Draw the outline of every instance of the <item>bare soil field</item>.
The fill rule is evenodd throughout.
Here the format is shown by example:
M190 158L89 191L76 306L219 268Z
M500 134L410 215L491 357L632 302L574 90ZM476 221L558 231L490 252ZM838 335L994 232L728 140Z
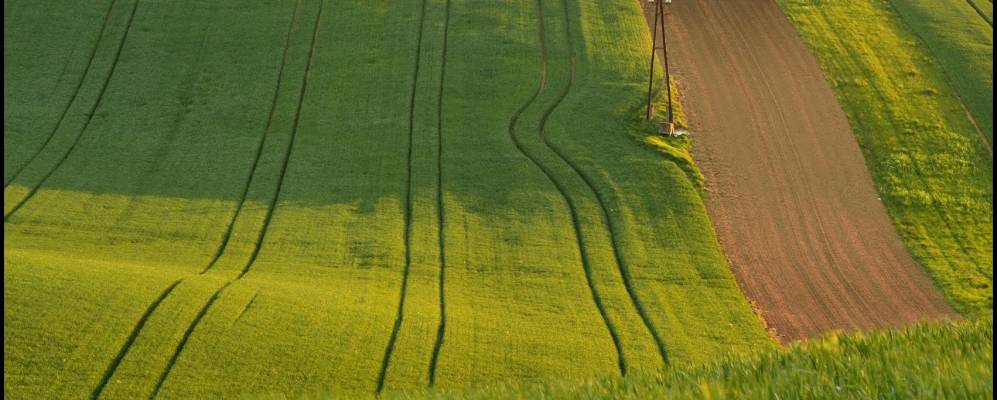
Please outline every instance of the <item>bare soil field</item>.
M921 319L943 318L955 315L928 277L907 253L876 193L861 152L832 91L812 55L774 2L754 0L730 0L722 1L679 1L667 6L668 38L673 73L686 96L684 103L693 134L695 156L707 178L708 208L719 238L738 281L777 339L784 341L806 338L831 329L853 329L906 324Z

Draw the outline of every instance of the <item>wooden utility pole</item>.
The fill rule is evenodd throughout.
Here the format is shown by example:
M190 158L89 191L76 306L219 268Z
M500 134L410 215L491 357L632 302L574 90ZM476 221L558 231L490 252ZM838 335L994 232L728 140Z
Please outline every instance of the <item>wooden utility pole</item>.
M667 96L667 117L668 129L667 134L670 135L674 132L674 126L673 103L667 48L666 31L664 15L664 3L670 3L672 0L652 0L648 1L655 7L652 29L652 49L650 57L650 63L646 115L647 120L652 119L652 107L653 95L654 67L657 50L661 49L663 57L662 61L664 72L664 85ZM657 40L659 31L661 35L661 39L660 48Z

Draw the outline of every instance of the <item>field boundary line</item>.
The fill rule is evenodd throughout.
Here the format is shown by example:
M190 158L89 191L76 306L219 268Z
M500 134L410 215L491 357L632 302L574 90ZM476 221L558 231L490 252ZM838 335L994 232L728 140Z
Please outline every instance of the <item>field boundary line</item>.
M444 230L445 224L445 215L443 181L443 104L447 59L449 25L451 6L451 0L446 0L444 19L444 26L439 85L437 96L437 202L439 265L440 269L438 281L439 289L439 304L440 318L428 371L429 385L434 387L435 383L437 366L445 335L446 323L445 278L446 259Z
M98 399L109 382L118 367L146 324L148 320L158 307L183 280L183 279L175 281L170 285L149 305L132 330L122 347L106 369L97 387L91 392L90 399Z
M104 16L95 42L91 50L88 61L81 75L69 100L66 104L56 123L43 143L25 163L18 167L10 179L4 182L4 190L21 174L21 172L38 157L49 144L62 124L72 105L76 100L92 65L98 49L101 43L114 7L118 0L111 0Z
M669 361L665 345L659 333L653 324L635 288L629 272L629 268L623 258L616 240L616 232L604 200L602 196L588 176L559 148L552 143L546 134L546 123L550 116L561 103L571 93L577 73L576 60L573 37L571 29L568 0L562 0L562 6L564 14L564 32L569 55L570 74L568 83L557 100L542 118L539 134L543 144L561 159L585 184L595 197L603 218L612 247L617 268L621 275L625 289L640 319L654 341L663 364L668 365ZM623 375L627 372L623 370Z
M318 34L324 9L324 1L320 1L311 38L311 43L302 80L302 84L293 121L291 134L274 194L253 252L242 270L238 276L230 280L217 290L199 312L186 331L160 376L149 399L154 399L158 394L173 368L181 355L194 331L215 302L231 285L239 281L248 273L258 257L262 243L266 236L271 219L279 199L288 164L296 139L308 81L313 63L313 58L317 43Z
M252 184L261 158L265 144L269 136L282 86L284 71L287 62L293 29L297 21L301 0L296 0L292 12L291 20L286 34L281 63L278 68L277 80L266 123L257 147L254 159L241 196L235 211L229 222L220 244L211 260L201 272L202 275L212 269L223 254L234 230L235 223L240 215Z
M394 349L404 318L404 309L411 266L411 238L413 206L412 201L412 173L415 109L421 60L422 43L426 12L427 0L421 0L420 13L416 43L412 81L409 105L408 126L408 143L406 165L406 181L404 219L404 264L398 304L395 319L389 339L385 349L381 364L381 368L377 380L376 393L380 394L384 388L387 372Z
M124 33L123 33L114 57L109 71L99 91L97 99L87 116L84 124L69 148L65 152L55 165L43 177L38 183L31 188L26 196L19 201L17 205L4 215L4 223L25 204L32 199L37 192L48 180L64 163L77 147L90 124L96 111L103 102L104 96L118 64L122 52L132 27L132 24L141 0L135 0Z
M576 207L573 200L568 194L563 185L554 176L553 172L526 149L517 136L515 126L518 122L519 117L539 96L546 88L549 75L548 56L546 44L546 36L544 24L544 16L542 0L537 0L536 4L538 12L538 36L540 48L540 70L541 79L536 91L530 99L514 116L509 126L509 134L516 148L539 169L560 194L568 209L573 228L579 255L588 288L598 312L603 320L614 346L617 356L617 365L622 375L626 372L626 363L618 333L614 325L609 319L604 307L600 296L595 288L591 274L591 266L583 234L581 230ZM546 117L560 102L560 96L551 105L546 108L541 116L540 126L538 130L542 130L542 126Z

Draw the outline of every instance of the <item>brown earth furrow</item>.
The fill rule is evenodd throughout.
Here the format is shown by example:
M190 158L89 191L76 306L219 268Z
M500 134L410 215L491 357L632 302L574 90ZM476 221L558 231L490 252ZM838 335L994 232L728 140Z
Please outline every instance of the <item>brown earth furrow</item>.
M772 0L684 1L667 5L670 55L692 128L696 158L707 179L708 207L720 240L741 287L780 341L806 338L834 328L847 330L902 325L921 320L956 316L927 276L907 253L879 199L860 150L837 100L811 53Z

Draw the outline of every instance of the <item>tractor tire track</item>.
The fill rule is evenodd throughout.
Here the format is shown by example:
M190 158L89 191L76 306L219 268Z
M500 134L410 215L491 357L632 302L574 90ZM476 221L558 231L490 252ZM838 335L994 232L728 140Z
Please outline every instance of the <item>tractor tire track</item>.
M42 144L25 163L18 167L10 179L4 182L4 189L17 179L21 172L36 159L49 144L62 124L72 105L76 100L92 65L98 49L102 40L115 4L118 0L111 0L102 21L97 38L92 48L86 65L78 81L70 98L63 109L54 126Z
M550 116L555 110L571 92L577 74L576 67L576 57L570 21L569 5L567 0L562 0L562 6L564 13L565 37L568 50L570 71L568 81L555 103L552 104L542 117L539 134L543 144L560 158L585 184L589 190L595 197L611 241L614 257L628 295L638 315L654 340L660 357L666 366L669 362L666 347L659 333L652 322L636 290L629 268L620 252L616 237L616 230L606 206L606 202L588 175L559 148L552 143L546 133L546 124ZM621 351L621 371L625 373ZM617 342L617 350L621 349ZM577 215L575 218L577 226Z
M275 190L253 251L239 275L227 282L215 292L200 310L195 318L186 330L163 371L160 375L149 399L154 399L158 394L197 327L210 310L211 306L223 295L225 290L235 283L241 280L251 269L257 259L264 241L277 204L279 200L290 158L292 154L297 135L303 103L307 92L307 85L313 63L319 30L324 9L324 1L320 1L311 37L311 42L306 61L306 65L302 80L302 84L292 125L290 138L283 161Z
M76 148L90 124L93 120L93 116L97 111L104 99L104 95L118 66L118 62L121 58L121 52L125 47L125 43L128 39L128 34L132 29L132 23L135 19L135 12L138 11L138 5L143 0L136 0L128 17L128 23L125 27L125 33L121 35L121 40L118 44L118 48L114 55L114 59L111 63L111 69L108 73L97 95L97 99L87 115L87 118L73 142L58 161L27 194L8 213L3 215L3 222L6 223L8 219L24 206L52 176L66 161Z
M444 27L441 60L441 68L437 98L437 191L438 245L440 261L440 270L438 279L440 320L429 366L429 386L435 386L437 366L445 335L446 327L445 276L446 261L445 242L444 230L445 226L445 217L443 181L443 108L444 88L446 73L449 26L451 6L451 0L446 0L444 19Z
M973 8L976 13L993 29L993 22L990 17L988 17L982 9L972 0L966 0L970 7Z
M416 100L421 59L422 43L426 12L427 0L421 0L420 13L416 43L412 81L412 85L410 94L408 122L408 143L406 165L406 188L404 200L405 205L404 216L404 242L405 250L403 271L398 304L394 324L382 359L381 367L377 380L375 392L379 394L383 391L387 372L399 333L403 322L405 301L407 293L411 264L411 238L413 205L412 200L412 170L415 112Z
M213 268L224 252L234 230L235 223L242 211L261 158L264 146L269 136L273 121L282 85L285 66L287 62L293 29L297 21L301 0L296 0L292 12L292 17L286 35L281 61L278 70L277 79L265 127L257 146L254 158L236 209L229 222L222 239L213 257L201 272L202 275Z
M277 86L275 90L266 126L259 143L250 174L235 213L230 221L223 240L214 256L207 266L200 274L204 274L213 267L224 251L232 232L235 221L241 211L260 158L263 146L272 125L272 121L286 63L292 29L296 23L301 0L297 0L292 11L292 17L287 33L281 63L278 69ZM174 283L166 292L151 305L149 311L135 328L127 341L119 351L118 355L108 367L100 383L91 396L92 400L98 398L100 394L115 372L122 359L129 351L132 345L144 326L146 320L158 306L169 294L174 287L185 281L188 278L183 278Z
M246 314L250 309L255 304L260 293L257 291L238 314L233 323L238 323Z
M37 192L48 180L64 163L77 147L90 124L96 111L103 102L104 96L118 64L121 55L132 27L133 21L141 0L135 0L127 22L126 27L118 46L109 71L98 93L98 96L85 121L82 127L69 148L64 153L58 161L43 177L37 184L30 189L27 195L19 201L17 205L4 215L4 223L25 204L32 199Z
M534 155L527 150L516 134L516 125L521 114L532 105L542 92L546 89L549 75L548 57L542 0L537 0L536 4L538 12L538 35L540 47L540 79L537 89L527 102L514 115L509 124L508 132L516 148L540 170L559 193L565 202L570 214L579 253L590 294L613 342L617 357L617 365L622 375L626 373L627 365L618 333L614 325L610 320L593 281L591 265L576 206L573 199L569 196L562 183L555 178L553 172ZM564 97L560 96L542 112L538 135L542 135L543 125L549 115L558 105Z
M158 307L183 280L177 280L170 285L149 305L132 330L122 347L106 369L96 388L91 392L90 399L98 399L101 394L130 348L137 338L148 320Z

